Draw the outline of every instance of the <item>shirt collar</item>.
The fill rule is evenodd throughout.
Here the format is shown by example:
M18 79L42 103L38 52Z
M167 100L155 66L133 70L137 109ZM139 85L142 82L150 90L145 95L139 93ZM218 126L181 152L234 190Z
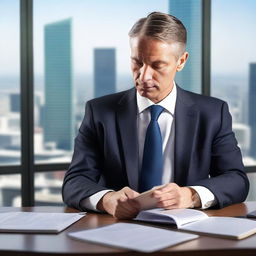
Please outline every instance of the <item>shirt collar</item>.
M173 80L173 88L171 92L161 101L156 104L149 99L140 95L137 90L137 92L136 94L138 109L138 113L140 113L152 105L158 105L162 106L162 107L173 115L174 115L175 108L177 95L177 90L175 82Z

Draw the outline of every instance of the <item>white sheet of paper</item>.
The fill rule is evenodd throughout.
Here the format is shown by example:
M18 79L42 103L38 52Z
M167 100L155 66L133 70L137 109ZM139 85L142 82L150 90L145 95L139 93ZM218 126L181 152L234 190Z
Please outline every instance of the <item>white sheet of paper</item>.
M187 231L191 231L206 234L226 237L229 238L238 239L242 239L246 237L255 233L256 233L256 221L247 219L236 218L230 217L208 217L210 218L197 222L195 222L182 226L181 229Z
M53 213L41 212L43 213L35 212L2 212L0 215L0 232L14 232L19 233L17 232L28 233L58 233L83 217L84 215L77 213Z
M118 223L94 229L86 230L67 234L72 238L80 240L103 244L105 245L128 249L143 252L152 252L187 241L198 238L198 236L196 235L184 233L158 228L138 224L124 223Z

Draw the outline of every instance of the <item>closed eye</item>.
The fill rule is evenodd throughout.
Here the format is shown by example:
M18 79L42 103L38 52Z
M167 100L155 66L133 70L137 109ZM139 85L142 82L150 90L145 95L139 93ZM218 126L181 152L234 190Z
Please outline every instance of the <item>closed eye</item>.
M131 58L133 64L134 64L138 66L143 66L143 63L137 59L133 58Z

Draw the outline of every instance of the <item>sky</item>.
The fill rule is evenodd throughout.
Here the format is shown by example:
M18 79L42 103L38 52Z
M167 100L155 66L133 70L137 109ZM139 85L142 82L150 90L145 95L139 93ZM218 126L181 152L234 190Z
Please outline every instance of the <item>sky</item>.
M117 73L129 73L129 56L130 54L127 33L136 20L152 11L159 11L168 12L168 0L132 0L128 1L112 0L71 0L34 0L34 61L36 74L43 74L44 57L43 50L44 25L67 18L72 18L73 26L73 36L72 40L73 48L73 65L75 73L91 73L93 66L93 48L98 47L115 47L117 56ZM255 27L256 21L255 11L256 9L256 0L212 0L212 27L211 42L212 50L211 57L212 61L211 65L213 74L237 74L244 75L248 73L248 62L256 62L256 51L254 50L256 43ZM19 0L0 0L0 75L10 75L19 73Z
M235 75L233 74L242 75L248 75L248 63L252 62L256 62L256 52L255 48L256 42L256 32L255 34L256 17L255 13L256 9L256 0L212 0L212 23L211 46L212 50L211 54L212 64L212 73L218 74Z

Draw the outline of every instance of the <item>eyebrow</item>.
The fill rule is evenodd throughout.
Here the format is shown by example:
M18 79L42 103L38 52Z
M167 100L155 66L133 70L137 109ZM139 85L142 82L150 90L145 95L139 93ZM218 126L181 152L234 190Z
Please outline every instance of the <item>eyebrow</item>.
M166 61L158 60L154 61L153 60L152 64L159 64L157 65L161 64L159 65L164 64L168 64ZM138 58L134 57L131 56L131 59L136 61L140 61Z
M154 61L153 64L169 64L165 61L159 60L160 61L156 60L158 61Z

